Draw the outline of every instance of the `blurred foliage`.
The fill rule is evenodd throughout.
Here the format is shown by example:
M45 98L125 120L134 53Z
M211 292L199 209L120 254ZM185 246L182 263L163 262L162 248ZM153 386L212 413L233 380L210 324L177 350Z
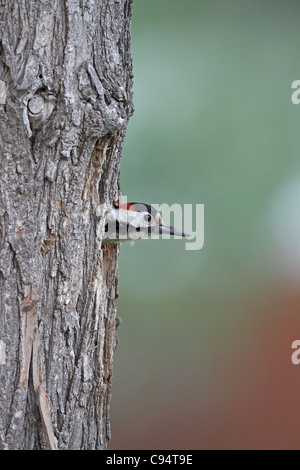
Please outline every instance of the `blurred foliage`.
M240 382L221 373L218 364L228 356L228 365L243 343L250 348L260 324L270 318L270 310L262 307L273 298L273 293L288 286L296 272L289 265L297 254L295 236L288 244L281 243L287 232L300 224L299 207L300 192L288 190L300 171L299 150L300 146L299 117L300 108L291 103L291 82L300 78L299 59L299 23L300 5L297 1L239 0L135 0L132 27L132 53L134 65L134 94L135 112L129 123L121 168L122 193L130 200L152 203L205 203L205 243L202 251L186 251L182 240L139 241L134 247L123 243L120 258L120 296L117 313L124 320L119 330L120 344L116 352L113 394L112 449L122 445L126 428L128 446L145 445L134 433L139 422L139 437L148 421L142 418L145 408L156 415L167 409L177 414L183 401L188 400L192 389L197 399L190 419L204 412L208 405L222 402L224 390L240 390ZM163 442L170 447L175 443L166 437ZM186 445L183 437L177 444ZM286 249L293 253L287 258Z

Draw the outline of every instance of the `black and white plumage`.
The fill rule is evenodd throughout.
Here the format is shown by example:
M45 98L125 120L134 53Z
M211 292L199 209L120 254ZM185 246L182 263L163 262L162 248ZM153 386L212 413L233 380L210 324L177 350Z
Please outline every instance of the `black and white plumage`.
M184 237L189 235L172 226L165 224L159 212L152 205L135 202L129 202L131 203L122 204L116 207L112 207L107 211L104 237L103 239L103 243L116 243L126 241L135 241L139 239L158 238L162 234L169 234Z

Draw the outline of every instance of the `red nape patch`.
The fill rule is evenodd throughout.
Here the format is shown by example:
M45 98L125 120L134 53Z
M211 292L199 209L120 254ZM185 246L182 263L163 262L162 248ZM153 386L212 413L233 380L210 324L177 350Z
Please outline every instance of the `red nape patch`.
M125 204L121 204L117 207L127 210L134 210L134 207L129 203L123 203Z

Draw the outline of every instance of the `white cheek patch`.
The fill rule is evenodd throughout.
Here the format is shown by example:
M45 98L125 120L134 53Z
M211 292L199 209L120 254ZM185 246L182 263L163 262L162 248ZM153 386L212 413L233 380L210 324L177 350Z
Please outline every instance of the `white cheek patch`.
M149 227L151 227L151 221L147 221L148 214L149 216L148 212L143 212L139 213L133 212L132 218L129 214L128 221L128 238L135 240L139 239L140 238L148 238L149 234Z
M159 235L159 227L163 222L159 213L153 214L151 220L148 220L149 216L148 210L140 212L133 210L129 210L121 208L111 208L106 215L106 221L104 239L115 240L137 240L143 238L157 238Z
M106 231L104 237L105 238L116 240L136 240L140 238L148 238L148 233L149 223L147 219L148 212L139 212L123 209L117 209L113 208L107 213L106 220Z

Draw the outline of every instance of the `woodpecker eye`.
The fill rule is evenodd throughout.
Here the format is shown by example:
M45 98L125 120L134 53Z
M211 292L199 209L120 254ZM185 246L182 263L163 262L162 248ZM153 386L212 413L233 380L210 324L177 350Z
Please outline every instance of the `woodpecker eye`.
M143 216L145 222L150 222L152 220L152 216L149 214L145 214L144 217Z

